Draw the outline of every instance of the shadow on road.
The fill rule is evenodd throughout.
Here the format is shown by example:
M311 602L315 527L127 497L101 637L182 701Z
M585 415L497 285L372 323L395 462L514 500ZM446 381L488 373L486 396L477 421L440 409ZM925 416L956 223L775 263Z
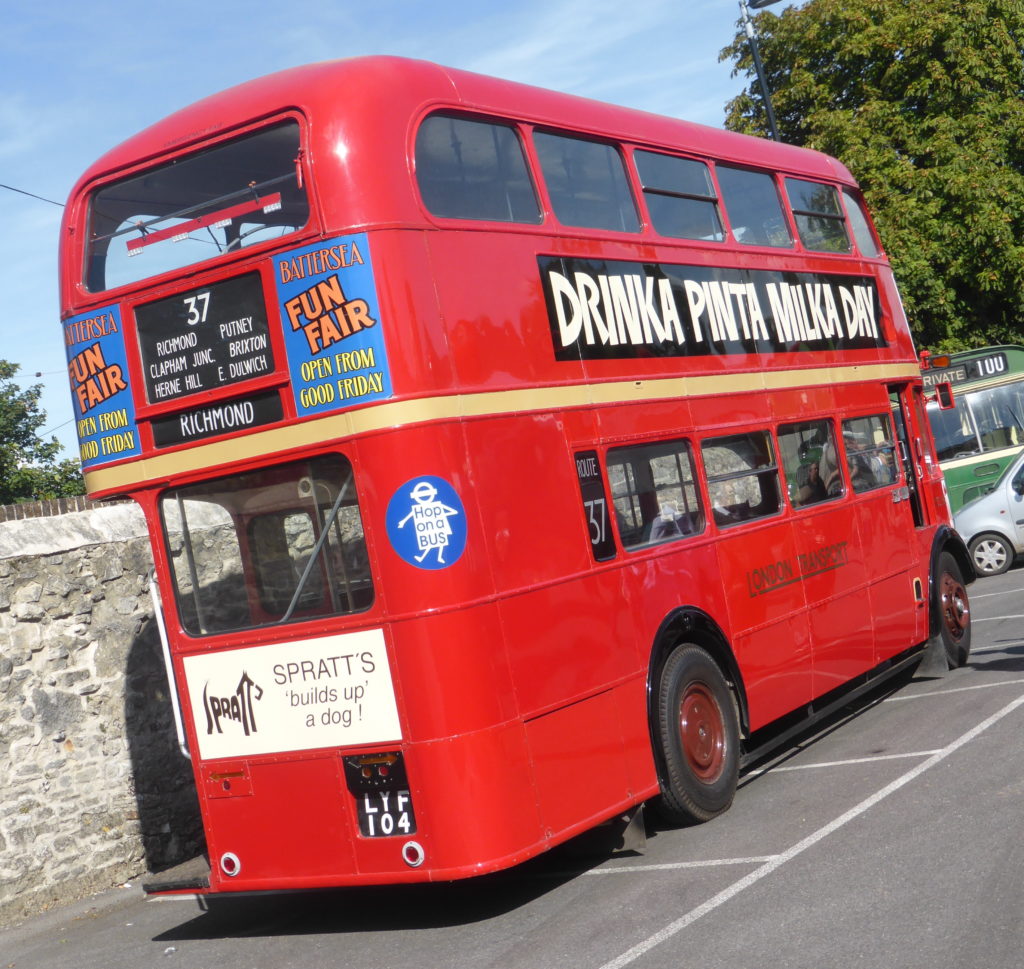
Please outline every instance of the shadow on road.
M442 928L473 924L502 916L551 892L603 859L594 857L589 865L556 850L533 862L529 862L513 870L455 883L353 888L260 895L202 897L199 902L203 910L197 917L155 937L154 942L336 934L340 935Z

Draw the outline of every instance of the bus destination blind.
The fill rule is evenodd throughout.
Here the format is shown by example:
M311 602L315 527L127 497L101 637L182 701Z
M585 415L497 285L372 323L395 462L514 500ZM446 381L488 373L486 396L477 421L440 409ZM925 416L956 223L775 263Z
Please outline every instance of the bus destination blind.
M263 376L274 371L275 365L269 338L267 314L259 274L251 273L136 307L135 314L148 403L158 404Z

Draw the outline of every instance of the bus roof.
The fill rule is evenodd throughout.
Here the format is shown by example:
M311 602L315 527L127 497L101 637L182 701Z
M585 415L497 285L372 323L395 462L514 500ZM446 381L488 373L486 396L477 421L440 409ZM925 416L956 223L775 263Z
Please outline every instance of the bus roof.
M274 73L239 85L203 99L164 118L106 153L86 171L72 195L88 182L112 172L200 142L211 135L295 108L312 120L338 115L340 98L346 99L345 108L372 118L381 128L397 122L408 131L411 121L433 107L454 107L656 146L682 148L728 161L742 162L854 184L854 180L844 165L823 153L685 121L416 60L389 56L367 56L311 64Z

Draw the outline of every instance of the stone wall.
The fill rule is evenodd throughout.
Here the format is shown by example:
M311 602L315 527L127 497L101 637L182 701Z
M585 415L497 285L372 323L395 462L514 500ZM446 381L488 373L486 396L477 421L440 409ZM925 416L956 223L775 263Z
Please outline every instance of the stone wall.
M167 680L147 583L152 562L141 514L131 503L46 518L0 521L0 925L47 906L114 885L147 870L161 870L202 851L201 823L189 764L177 749Z

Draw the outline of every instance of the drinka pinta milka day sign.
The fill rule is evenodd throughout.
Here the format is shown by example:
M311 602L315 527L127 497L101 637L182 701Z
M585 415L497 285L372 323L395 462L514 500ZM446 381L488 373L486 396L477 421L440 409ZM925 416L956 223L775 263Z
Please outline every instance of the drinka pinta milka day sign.
M668 357L867 349L887 346L881 327L881 308L877 287L871 277L539 256L539 265L557 360Z

